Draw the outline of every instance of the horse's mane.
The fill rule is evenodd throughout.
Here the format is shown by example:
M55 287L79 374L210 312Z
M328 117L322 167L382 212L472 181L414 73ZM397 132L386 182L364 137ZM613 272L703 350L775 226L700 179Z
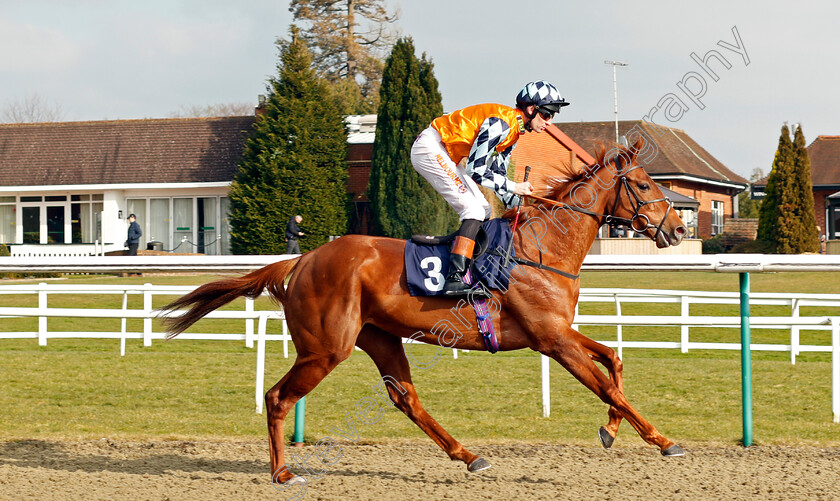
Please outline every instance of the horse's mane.
M553 176L546 179L546 185L542 188L536 188L535 193L540 197L552 200L560 200L566 195L570 188L578 182L583 180L587 172L587 169L578 169L574 171L570 171L568 177ZM636 146L628 147L614 143L610 143L611 148L609 150L603 142L597 141L594 148L596 165L604 165L614 161L617 156L622 156L628 159L635 157L636 153L641 149L643 143L637 142ZM509 209L503 214L503 218L512 219L515 217L516 209ZM534 199L530 205L535 206L543 205L546 203ZM521 221L527 219L527 210L525 210L520 217ZM607 154L617 151L616 155L608 159L606 158Z

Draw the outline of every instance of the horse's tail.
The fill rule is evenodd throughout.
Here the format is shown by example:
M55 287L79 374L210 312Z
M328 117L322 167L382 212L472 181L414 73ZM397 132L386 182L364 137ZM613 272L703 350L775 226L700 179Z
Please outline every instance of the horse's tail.
M221 280L205 284L160 309L160 316L164 317L163 323L167 331L166 339L171 339L184 331L197 321L218 308L241 296L256 298L266 289L278 301L282 304L286 299L286 291L284 285L285 278L293 271L300 257L271 264L241 277ZM186 307L190 307L188 311L182 315L176 316L167 316L174 311Z

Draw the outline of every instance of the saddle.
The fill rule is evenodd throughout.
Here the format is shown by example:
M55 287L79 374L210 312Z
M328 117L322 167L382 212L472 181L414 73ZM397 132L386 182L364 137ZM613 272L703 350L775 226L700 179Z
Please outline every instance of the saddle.
M423 246L450 245L457 235L458 230L447 235L439 236L415 234L411 238L412 243ZM476 236L473 257L473 262L488 250L489 237L482 224Z
M465 275L466 282L471 285L480 280L492 288L507 290L510 269L502 269L500 260L489 252L490 245L506 245L511 236L507 222L498 219L483 223L476 236L472 265ZM416 263L434 259L442 266L448 254L448 248L457 236L457 231L450 234L441 236L425 235L413 235L406 247L405 264L408 287L412 296L438 294L429 290L429 279L423 272L429 272L427 268L416 269ZM495 353L500 349L492 319L490 309L485 298L477 297L469 300L476 314L477 329L481 335L487 350L491 353ZM430 283L437 292L442 289L441 281L445 275L435 271L431 271L439 278ZM486 228L492 233L491 237Z

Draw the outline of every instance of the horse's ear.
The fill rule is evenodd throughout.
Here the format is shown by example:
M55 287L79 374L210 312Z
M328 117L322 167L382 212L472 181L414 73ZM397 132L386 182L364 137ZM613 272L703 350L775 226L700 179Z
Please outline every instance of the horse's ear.
M637 140L629 149L631 157L631 160L635 160L637 156L644 148L645 141L644 141L643 137L639 136Z

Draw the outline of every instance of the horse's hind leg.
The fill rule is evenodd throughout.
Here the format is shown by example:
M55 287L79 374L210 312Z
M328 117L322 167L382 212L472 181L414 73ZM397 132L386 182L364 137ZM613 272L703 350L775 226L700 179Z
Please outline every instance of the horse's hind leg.
M265 397L269 438L272 481L276 484L282 484L292 479L295 475L291 473L285 463L284 446L284 424L286 416L298 400L314 389L331 371L336 366L350 355L351 351L347 349L346 353L316 356L299 354L294 364L284 377L267 392Z
M469 471L473 472L486 469L491 466L487 461L468 451L456 440L433 418L423 408L411 380L409 364L404 352L401 339L373 326L366 325L362 330L355 344L367 353L372 359L380 372L391 399L399 409L403 412L454 460L460 460L467 464Z
M588 338L567 326L559 337L559 341L550 346L541 347L540 352L555 359L577 379L599 397L604 402L616 409L617 413L626 419L646 442L660 448L660 452L666 456L675 456L684 454L681 448L662 435L632 407L619 387L598 369L591 357L592 352L585 348Z
M609 347L582 336L582 346L593 360L602 364L607 370L613 382L620 392L624 395L623 378L623 365L614 350ZM610 405L608 413L609 422L599 430L599 437L604 447L609 449L617 435L618 429L622 419L621 415L616 407Z

